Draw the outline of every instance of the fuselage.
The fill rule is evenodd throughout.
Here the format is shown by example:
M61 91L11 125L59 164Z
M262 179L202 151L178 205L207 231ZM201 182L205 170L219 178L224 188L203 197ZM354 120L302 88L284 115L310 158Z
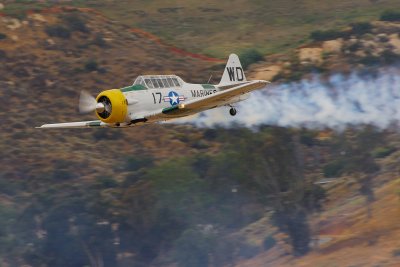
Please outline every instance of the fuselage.
M187 103L193 100L198 100L216 93L231 86L220 86L209 84L195 84L187 83L178 77L173 75L161 75L159 76L141 76L136 79L134 84L120 89L126 97L128 106L127 117L127 122L133 120L143 118L143 115L153 111L155 112L161 109L167 109L171 107ZM247 99L249 95L242 95L228 101L218 106L227 105ZM172 116L170 114L167 118L176 118L186 116L188 114Z

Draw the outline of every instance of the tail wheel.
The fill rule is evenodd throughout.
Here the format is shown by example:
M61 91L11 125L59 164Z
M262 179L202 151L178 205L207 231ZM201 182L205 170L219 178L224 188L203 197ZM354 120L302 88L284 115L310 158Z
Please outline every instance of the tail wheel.
M229 111L229 112L231 116L235 116L237 114L237 110L236 109L232 107Z

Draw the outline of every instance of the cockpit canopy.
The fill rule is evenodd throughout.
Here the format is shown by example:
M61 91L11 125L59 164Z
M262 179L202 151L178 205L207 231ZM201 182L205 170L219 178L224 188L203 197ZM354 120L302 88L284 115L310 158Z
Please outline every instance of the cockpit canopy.
M138 85L138 84L146 87L150 89L166 88L181 87L183 83L183 80L179 77L175 75L147 75L143 76L140 76L135 80L134 85Z

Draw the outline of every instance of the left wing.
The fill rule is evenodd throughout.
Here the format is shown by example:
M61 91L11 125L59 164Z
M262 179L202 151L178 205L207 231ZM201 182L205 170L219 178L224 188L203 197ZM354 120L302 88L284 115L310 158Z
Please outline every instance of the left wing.
M163 109L157 113L144 116L148 122L152 122L165 120L191 115L209 109L224 105L231 99L240 95L248 93L252 91L261 89L271 82L260 80L256 80L227 89L224 90L200 99L196 99L191 101L166 108Z
M108 127L110 126L106 123L101 122L100 120L95 120L97 121L87 121L77 122L61 123L49 124L45 124L39 127L35 127L38 128L86 128L97 127L95 128L102 127Z

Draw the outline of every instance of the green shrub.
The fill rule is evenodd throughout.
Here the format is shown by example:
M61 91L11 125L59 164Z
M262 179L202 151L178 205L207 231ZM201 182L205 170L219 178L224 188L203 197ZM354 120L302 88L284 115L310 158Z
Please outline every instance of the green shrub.
M68 170L64 169L57 169L53 171L53 176L52 178L59 181L63 181L68 180L73 178L73 174Z
M207 128L203 133L203 138L208 141L210 141L215 140L218 136L218 131L216 129L212 128Z
M258 246L250 244L244 241L239 245L239 256L243 258L248 259L255 257L259 252L260 254L260 249Z
M47 26L45 30L48 35L52 37L57 37L66 39L70 38L71 33L70 30L65 27L61 25L50 25L52 26Z
M400 21L400 12L398 11L389 10L385 11L381 14L380 19L382 21Z
M8 37L7 36L7 35L3 33L0 33L0 40L2 40Z
M16 194L20 188L21 186L18 181L9 179L7 179L1 175L0 176L0 191L2 194L6 194L12 196Z
M98 129L96 132L95 130L93 134L93 138L95 141L108 140L116 140L121 138L122 136L121 131L115 130L117 131L109 131L109 129ZM73 71L76 73L81 73L83 70L80 68L75 68Z
M385 64L390 64L388 65L394 64L400 61L400 56L392 51L393 50L388 49L384 51L383 51L381 55L382 62Z
M263 56L258 50L254 49L249 49L244 51L239 55L243 68L247 70L248 66L252 64L263 60Z
M209 266L209 255L213 250L213 237L198 230L190 229L183 232L181 236L176 240L175 245L175 258L179 267L205 267Z
M372 153L372 155L376 158L382 158L386 157L390 155L397 150L393 147L378 147L380 148L376 148Z
M360 42L356 42L352 44L348 47L348 49L349 51L354 52L355 52L361 48L362 48L361 44Z
M301 71L292 71L284 77L287 82L295 82L300 81L303 77L303 76L305 73Z
M356 22L358 23L354 23L350 26L352 26L352 33L358 35L362 35L368 33L370 33L372 29L372 27L371 23L367 22Z
M322 205L327 196L326 190L321 186L317 184L313 184L305 188L303 199L301 200L302 206L304 206L310 213L316 211L318 211L322 209Z
M93 59L88 60L85 64L84 69L85 67L85 70L89 72L98 70L98 66L99 68L97 61Z
M367 55L359 60L359 63L363 64L367 66L375 66L380 64L381 62L381 61L380 57L375 56L371 55Z
M302 131L300 135L300 142L305 145L310 147L314 145L315 144L316 132L308 131Z
M92 40L92 44L102 48L107 47L107 43L106 42L104 39L102 34L96 34L96 35L93 41Z
M63 21L67 24L71 31L79 31L84 33L88 33L89 31L89 30L86 26L86 24L82 17L76 14L70 14L62 17Z
M332 178L340 176L343 172L345 167L345 163L341 160L336 160L326 164L323 168L323 173L326 178Z
M111 177L107 176L98 176L97 178L96 176L96 181L99 186L103 188L113 188L118 186L118 182Z
M392 255L396 257L400 256L400 249L396 249L392 251Z
M312 39L315 41L322 41L331 40L343 37L347 36L346 35L346 33L341 31L333 30L326 30L324 31L319 30L311 32L310 37Z
M266 237L263 242L263 246L266 251L270 249L276 245L276 240L270 235Z
M128 157L125 163L125 165L124 169L128 171L136 171L142 168L144 168L152 166L154 159L152 156L144 155L138 155L136 156Z

